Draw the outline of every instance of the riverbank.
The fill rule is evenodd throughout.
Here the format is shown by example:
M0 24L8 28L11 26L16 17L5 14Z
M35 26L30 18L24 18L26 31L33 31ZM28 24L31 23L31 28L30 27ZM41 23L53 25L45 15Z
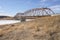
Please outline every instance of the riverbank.
M54 16L44 17L38 18L32 21L27 22L23 22L9 25L4 25L0 26L0 40L60 40L60 15L58 16Z

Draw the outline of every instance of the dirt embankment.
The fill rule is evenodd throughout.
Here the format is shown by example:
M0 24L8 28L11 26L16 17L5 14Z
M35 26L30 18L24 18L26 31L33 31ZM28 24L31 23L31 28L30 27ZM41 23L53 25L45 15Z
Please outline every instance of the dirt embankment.
M43 17L35 19L34 21L26 22L19 23L10 25L6 25L0 26L0 40L60 40L60 16L54 16L50 17Z

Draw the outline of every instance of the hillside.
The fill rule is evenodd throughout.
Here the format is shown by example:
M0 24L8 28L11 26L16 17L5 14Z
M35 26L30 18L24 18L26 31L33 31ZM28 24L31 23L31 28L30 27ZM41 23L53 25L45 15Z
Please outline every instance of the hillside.
M50 17L51 16L47 17L44 17L38 18L33 21L27 22L23 22L10 25L4 25L2 26L1 24L0 29L0 40L60 40L60 16L54 16Z
M13 17L7 16L0 16L0 20L9 20L13 19Z

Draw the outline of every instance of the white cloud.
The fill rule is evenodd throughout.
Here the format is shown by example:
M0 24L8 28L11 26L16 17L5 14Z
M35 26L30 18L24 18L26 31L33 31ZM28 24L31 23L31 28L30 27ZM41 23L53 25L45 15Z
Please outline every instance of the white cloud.
M53 2L60 1L58 0L40 0L40 2L51 2L52 1Z
M49 0L47 0L42 0L39 2L45 2Z
M56 5L49 7L50 8L55 12L60 12L60 5Z
M48 3L46 2L49 0L40 0L38 5L41 7L47 7Z
M56 5L54 6L49 7L54 10L60 10L60 5Z

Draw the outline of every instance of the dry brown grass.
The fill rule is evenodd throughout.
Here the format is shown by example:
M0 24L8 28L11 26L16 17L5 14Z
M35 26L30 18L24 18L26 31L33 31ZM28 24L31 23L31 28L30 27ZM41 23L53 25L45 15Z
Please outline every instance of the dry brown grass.
M48 17L43 17L35 19L34 21L26 22L19 23L10 25L6 25L0 26L0 40L60 40L60 16L51 16L53 17L50 16Z

